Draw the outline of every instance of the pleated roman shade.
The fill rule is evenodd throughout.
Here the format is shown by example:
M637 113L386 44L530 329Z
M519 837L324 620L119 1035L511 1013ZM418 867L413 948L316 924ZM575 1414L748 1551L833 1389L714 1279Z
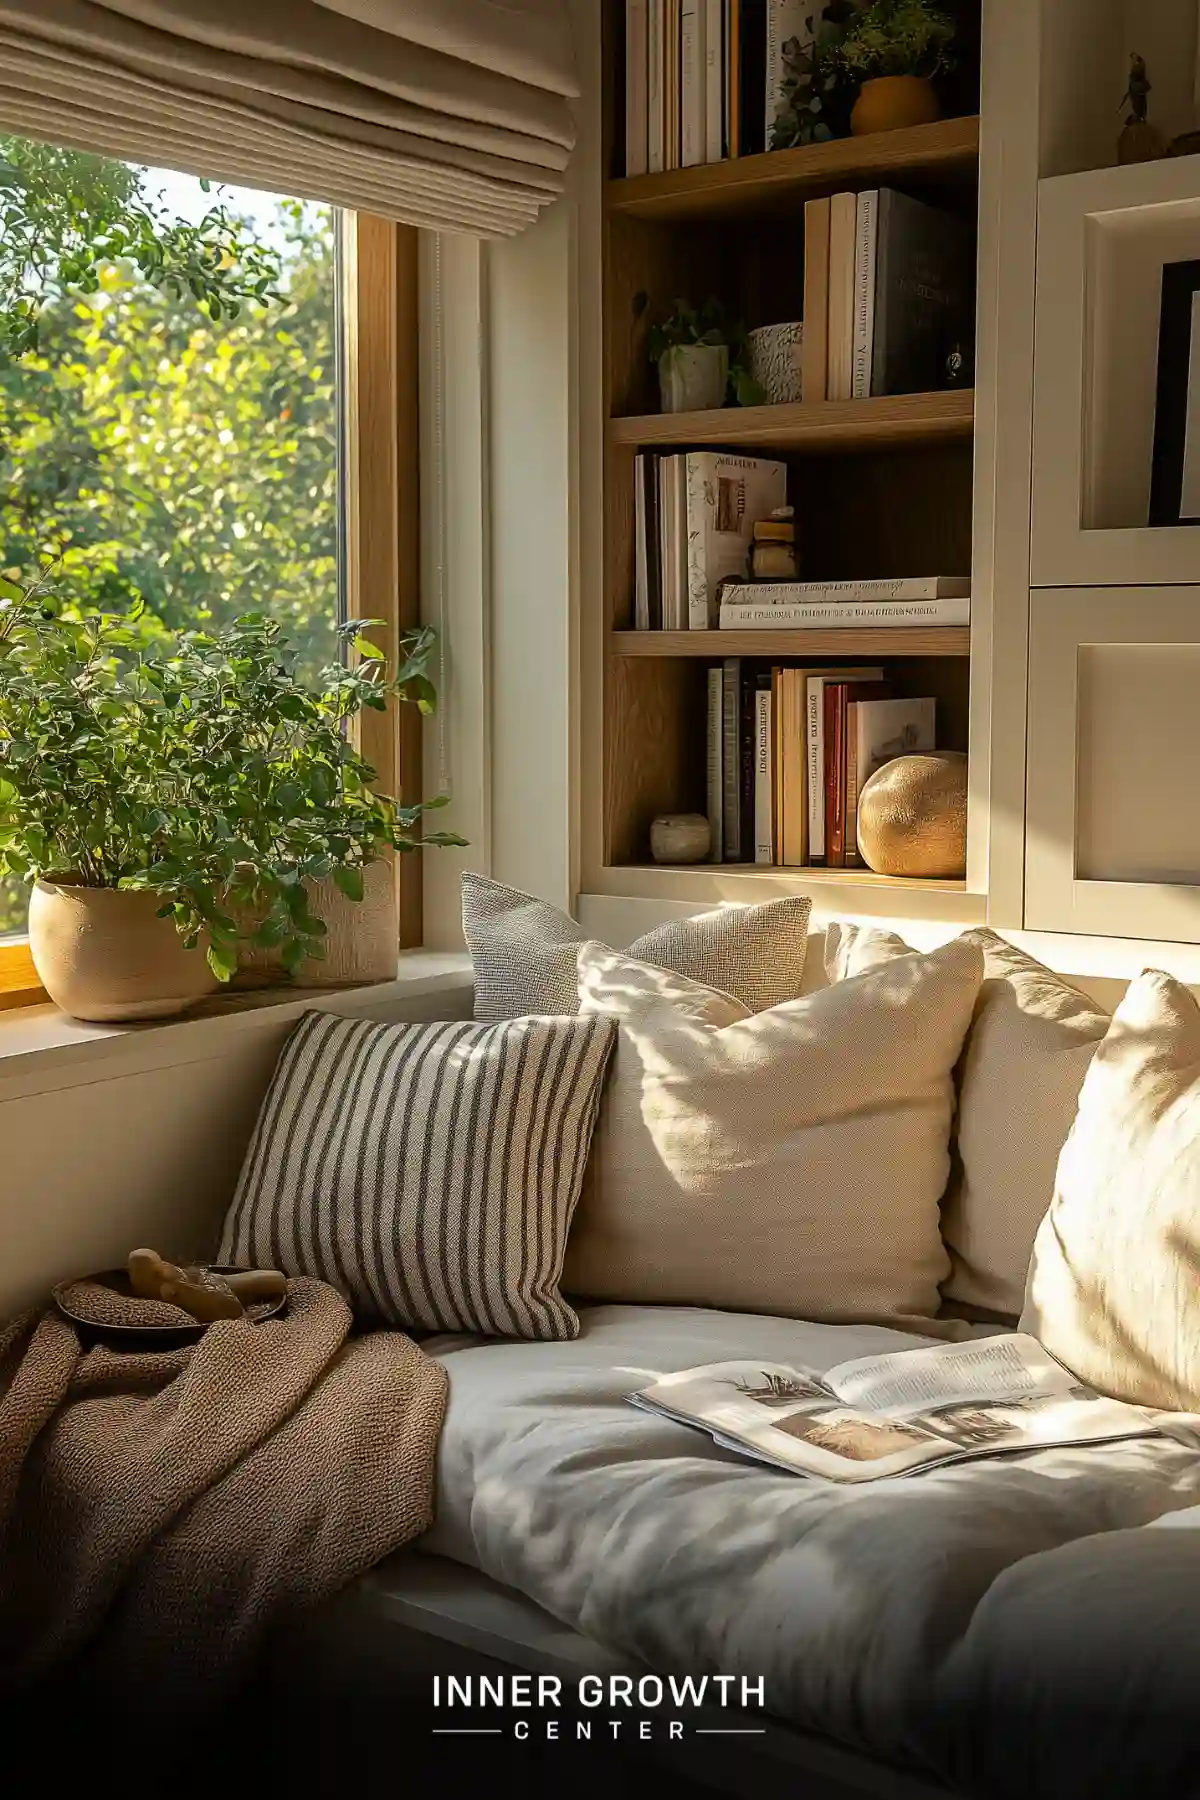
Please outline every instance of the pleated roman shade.
M517 234L559 193L573 140L571 100L577 93L566 0L0 0L0 129L81 149L379 214L416 225L493 237Z

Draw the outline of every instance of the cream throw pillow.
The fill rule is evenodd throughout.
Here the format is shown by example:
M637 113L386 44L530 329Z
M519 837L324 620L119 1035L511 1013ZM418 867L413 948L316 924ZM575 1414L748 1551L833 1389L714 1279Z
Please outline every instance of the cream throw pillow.
M1086 1382L1127 1401L1187 1411L1200 1410L1200 1009L1188 989L1167 974L1148 971L1131 984L1087 1073L1073 1130L1060 1158L1054 1202L1037 1238L1021 1325Z
M469 871L462 876L462 918L464 935L475 966L475 1018L492 1022L520 1016L574 1014L579 1010L577 954L589 935L565 913L549 903ZM630 944L627 954L728 994L755 1012L800 994L807 948L811 900L796 896L745 906L732 906L661 925Z
M707 1306L801 1318L901 1323L934 1316L947 1262L938 1231L938 1201L947 1182L952 1076L982 975L983 959L976 947L958 942L751 1016L728 997L592 943L579 951L581 1010L617 1019L621 1031L593 1145L592 1176L575 1215L564 1274L566 1289L593 1299Z
M1110 1020L1086 995L990 930L976 929L963 934L985 954L985 976L956 1078L959 1100L953 1172L942 1208L942 1232L954 1266L943 1291L948 1300L1014 1317L1021 1309L1034 1238L1052 1198L1058 1157L1074 1120L1081 1085ZM913 952L894 933L840 924L828 928L825 967L833 981Z

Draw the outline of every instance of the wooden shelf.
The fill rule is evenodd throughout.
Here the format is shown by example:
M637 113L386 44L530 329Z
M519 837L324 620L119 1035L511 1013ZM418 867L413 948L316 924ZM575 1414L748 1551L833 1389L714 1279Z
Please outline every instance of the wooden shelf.
M865 451L966 439L972 434L974 421L974 391L961 389L853 400L720 409L712 411L620 417L610 420L609 431L612 443L636 446L713 445L808 452Z
M908 891L963 893L967 892L965 879L912 879L883 875L867 869L854 869L773 865L714 863L693 865L630 864L613 866L639 875L684 876L712 875L737 878L790 878L800 885L832 885Z
M962 627L894 627L831 629L671 631L615 631L610 634L610 648L623 657L704 657L717 660L725 656L823 658L970 657L970 626Z
M914 185L961 182L974 175L979 157L979 118L965 117L865 136L771 152L658 174L614 180L606 184L609 210L657 222L713 218L769 209L849 187L869 186L890 178Z

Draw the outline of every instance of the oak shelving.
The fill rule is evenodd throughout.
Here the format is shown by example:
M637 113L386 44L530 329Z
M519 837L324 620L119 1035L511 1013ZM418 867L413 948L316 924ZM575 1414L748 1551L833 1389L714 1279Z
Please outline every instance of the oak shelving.
M891 395L857 400L725 408L706 412L620 416L609 420L610 441L635 447L728 445L738 448L820 453L910 447L969 439L973 432L974 396L971 390L949 390L930 393Z
M643 631L614 631L610 636L610 648L618 655L630 658L703 658L710 662L728 656L814 660L866 658L874 661L894 657L970 657L970 627L897 627L829 629Z

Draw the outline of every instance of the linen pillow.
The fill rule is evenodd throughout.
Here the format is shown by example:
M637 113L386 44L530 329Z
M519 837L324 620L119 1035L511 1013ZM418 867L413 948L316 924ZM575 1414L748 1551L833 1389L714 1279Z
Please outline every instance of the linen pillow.
M959 1101L953 1172L942 1207L942 1231L954 1265L944 1289L946 1300L1012 1317L1020 1312L1035 1235L1053 1196L1057 1161L1072 1126L1080 1090L1092 1058L1110 1023L1109 1015L1059 976L988 929L976 929L963 935L984 952L985 976L956 1078ZM827 932L826 969L832 981L912 952L895 933L838 924Z
M558 1288L570 1219L577 1199L616 1028L602 1018L522 1019L490 1027L468 1023L387 1025L308 1011L286 1044L262 1107L224 1230L218 1259L320 1277L344 1293L361 1315L394 1325L469 1330L522 1338L569 1338L578 1334L578 1319Z
M1109 1394L1145 1405L1200 1411L1200 1008L1185 986L1164 973L1148 971L1131 984L1087 1073L1073 1130L1060 1158L1053 1204L1038 1233L1021 1324L1081 1378Z
M947 1261L938 1230L938 1202L947 1177L953 1067L969 1021L984 963L978 948L958 943L753 1015L726 996L593 943L579 951L583 1013L618 1020L621 1032L593 1149L591 1180L574 1219L563 1286L594 1299L709 1306L801 1318L905 1323L910 1315L933 1317Z
M531 1014L575 1014L579 1010L577 956L588 934L556 906L471 872L462 877L463 931L474 962L476 1019L495 1020ZM743 907L723 908L685 920L669 922L638 938L627 954L729 994L757 1012L801 993L811 901L797 896Z

